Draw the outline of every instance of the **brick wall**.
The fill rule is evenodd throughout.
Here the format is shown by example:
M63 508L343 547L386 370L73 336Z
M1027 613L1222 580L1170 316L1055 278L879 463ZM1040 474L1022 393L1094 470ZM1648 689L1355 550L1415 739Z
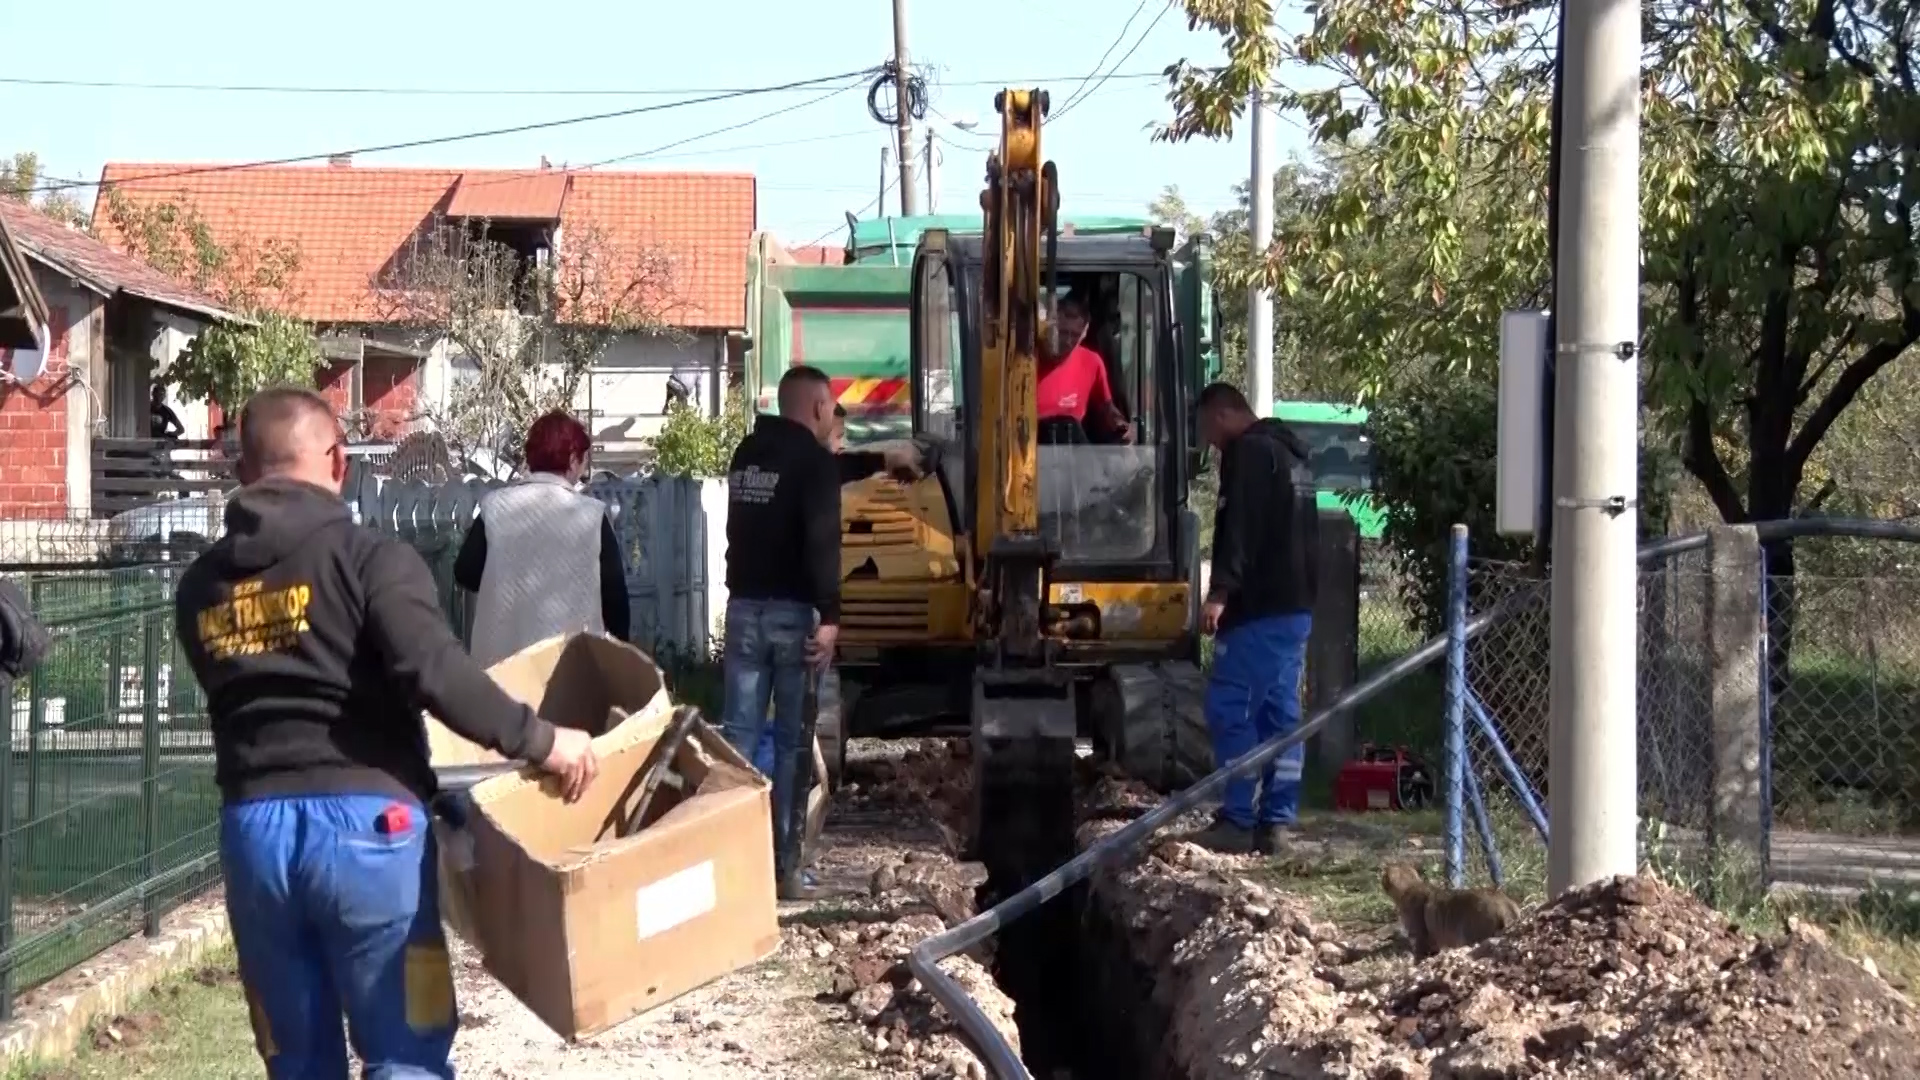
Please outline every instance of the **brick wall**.
M72 395L83 392L71 388L68 376L70 310L63 306L50 306L51 344L42 375L29 384L0 384L0 519L51 519L67 517L68 402Z
M418 362L410 360L380 357L365 359L362 381L362 392L372 437L376 439L397 439L412 429L420 398ZM338 363L323 371L317 380L317 389L340 416L351 410L352 363Z
M366 405L372 414L373 437L381 439L397 439L410 431L420 403L420 370L417 361L391 358L366 360L363 378L363 393Z

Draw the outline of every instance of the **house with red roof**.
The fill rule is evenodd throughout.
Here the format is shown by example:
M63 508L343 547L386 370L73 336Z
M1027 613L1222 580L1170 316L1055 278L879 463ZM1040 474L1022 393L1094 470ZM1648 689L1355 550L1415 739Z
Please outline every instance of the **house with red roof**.
M756 180L747 174L666 173L552 169L521 170L364 167L339 157L324 166L254 166L112 163L104 168L94 226L108 243L119 243L108 205L109 191L137 205L190 205L220 242L241 237L292 245L299 255L294 280L273 305L319 327L331 366L321 384L344 416L359 416L381 437L427 426L471 367L445 339L422 346L415 336L401 333L380 292L396 266L421 239L444 225L462 223L533 261L565 256L570 237L596 236L617 253L660 252L671 269L665 287L672 295L647 298L665 315L668 332L623 333L600 355L575 404L604 448L620 449L658 431L673 391L685 387L704 408L717 408L726 384L728 334L744 328L746 249L756 218Z
M94 461L97 440L114 437L144 439L149 435L149 394L155 372L163 369L207 326L237 318L214 300L22 202L0 199L0 231L17 260L8 257L8 279L25 270L43 329L33 339L0 341L0 521L9 524L0 561L60 556L91 557L91 552L45 550L38 530L16 528L21 522L64 522L96 516Z

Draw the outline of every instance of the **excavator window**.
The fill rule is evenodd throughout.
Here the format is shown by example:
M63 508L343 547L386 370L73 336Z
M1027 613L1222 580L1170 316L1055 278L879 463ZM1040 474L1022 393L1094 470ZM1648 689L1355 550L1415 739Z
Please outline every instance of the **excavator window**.
M1155 407L1158 365L1171 359L1159 357L1158 289L1153 281L1139 274L1122 272L1083 272L1062 275L1064 285L1091 299L1092 322L1085 342L1106 360L1113 399L1134 431L1132 442L1096 441L1092 429L1082 438L1044 438L1038 450L1040 528L1057 546L1064 563L1118 565L1166 558L1157 436L1163 425Z

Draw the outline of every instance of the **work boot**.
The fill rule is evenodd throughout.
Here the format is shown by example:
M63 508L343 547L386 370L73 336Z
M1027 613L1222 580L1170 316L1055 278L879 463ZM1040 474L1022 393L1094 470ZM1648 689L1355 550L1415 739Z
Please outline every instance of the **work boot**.
M1232 855L1247 855L1252 853L1254 841L1253 830L1238 825L1216 814L1211 826L1189 837L1190 842L1218 853Z
M819 898L819 887L816 879L811 872L803 870L782 873L777 885L777 900L789 902L809 902Z
M1266 857L1276 857L1283 853L1288 842L1296 830L1292 824L1262 823L1253 830L1252 847L1256 854Z

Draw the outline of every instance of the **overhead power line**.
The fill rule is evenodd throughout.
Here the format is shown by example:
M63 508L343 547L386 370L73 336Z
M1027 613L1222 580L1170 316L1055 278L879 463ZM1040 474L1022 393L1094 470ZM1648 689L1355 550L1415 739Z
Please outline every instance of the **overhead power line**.
M1091 79L1098 75L1115 49L1124 41L1135 20L1142 14L1150 0L1139 0L1137 6L1127 18L1116 36L1096 62L1091 71L1081 78L1078 84L1062 104L1062 112L1069 108L1076 97L1085 89Z
M1162 8L1152 21L1114 65L1114 71L1126 63L1154 31L1174 5L1167 0L1163 0ZM1057 122L1075 107L1097 92L1115 76L1110 72L1093 83L1091 87L1072 96L1051 119ZM1125 36L1125 26L1116 38L1115 44ZM1096 63L1095 72L1097 73L1100 65ZM1130 17L1128 25L1133 21Z
M863 78L871 75L875 69L868 68L775 85L715 94L709 96L472 132L430 137L374 146L320 152L247 162L190 167L137 178L143 182L186 176L325 161L335 157L366 155L496 137L628 117L800 88L816 88L823 84ZM74 183L39 185L34 191L43 193L95 185Z
M0 76L0 85L31 87L244 94L336 96L505 97L622 97L727 95L796 92L806 89L806 82L774 87L615 87L593 88L339 86L153 82L40 78ZM1051 76L964 80L944 83L950 86L1025 86L1080 79L1081 74ZM1113 80L1161 79L1162 71L1141 71L1107 76ZM872 74L876 69L866 69L859 74Z

